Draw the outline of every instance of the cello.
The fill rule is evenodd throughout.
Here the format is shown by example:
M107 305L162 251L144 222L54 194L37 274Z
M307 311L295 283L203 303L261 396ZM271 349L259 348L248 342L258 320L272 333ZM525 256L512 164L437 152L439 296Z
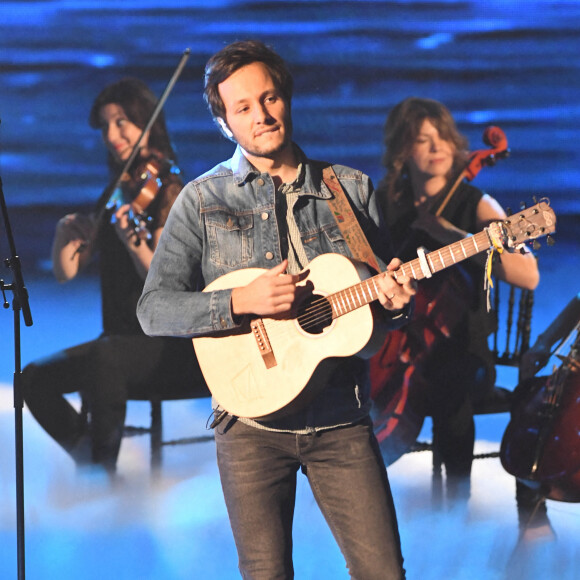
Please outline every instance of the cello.
M538 488L547 499L568 502L580 502L580 322L574 330L578 334L566 356L555 353L562 363L547 377L535 377L525 382L516 390L517 398L507 427L502 438L500 450L500 460L505 470L530 487ZM569 341L569 337L558 351Z
M466 310L465 297L473 295L472 283L468 275L461 268L455 268L452 275L437 281L426 280L422 282L415 298L415 309L413 320L404 328L390 332L380 350L370 361L371 398L373 402L372 414L375 433L388 466L414 446L424 421L424 413L419 409L413 409L409 402L409 395L413 390L425 387L427 383L421 372L421 364L429 352L442 337L449 337ZM455 178L438 207L432 211L439 217L463 180L472 181L483 167L495 165L496 161L509 155L508 142L505 134L497 125L485 128L482 139L489 148L472 152L463 168ZM465 304L465 309L459 308L460 304Z

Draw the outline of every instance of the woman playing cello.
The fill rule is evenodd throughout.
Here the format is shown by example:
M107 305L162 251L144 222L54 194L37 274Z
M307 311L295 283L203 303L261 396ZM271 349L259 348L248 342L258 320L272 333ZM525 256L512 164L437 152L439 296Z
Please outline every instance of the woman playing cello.
M98 256L101 287L103 332L97 339L59 352L45 359L32 362L23 370L23 385L25 400L30 411L45 430L80 465L97 466L114 476L124 426L126 402L132 395L189 398L209 395L198 366L190 339L152 338L144 335L136 317L136 306L152 256L171 206L183 185L174 163L174 155L163 117L159 115L147 133L141 135L157 104L157 98L144 83L128 77L106 87L94 101L89 118L91 127L100 130L107 151L110 176L115 180L138 144L140 149L133 163L117 182L120 186L106 189L94 214L68 214L58 222L52 250L53 271L58 281L66 282L76 277L94 257ZM83 417L65 398L65 393L82 392L90 410L90 424L86 424ZM153 184L146 214L134 206L134 199ZM112 198L117 203L109 211L104 205Z
M410 347L408 364L413 368L404 412L422 422L426 414L433 417L434 436L445 468L447 498L451 500L469 497L469 485L475 434L472 405L474 398L484 398L494 383L494 366L487 342L491 327L484 292L485 253L451 267L447 272L421 282L416 302L415 321L404 329ZM450 112L443 104L430 99L407 98L391 110L386 121L384 162L387 172L378 187L378 196L395 245L395 254L404 261L416 258L418 246L432 251L481 231L493 221L505 219L506 213L495 199L465 182L456 182L467 161L467 141L459 132ZM530 253L504 253L492 263L494 276L521 287L532 289L540 282L535 257ZM371 369L373 392L380 397L384 372L385 346L383 352L373 359ZM457 187L449 199L448 194L454 183Z

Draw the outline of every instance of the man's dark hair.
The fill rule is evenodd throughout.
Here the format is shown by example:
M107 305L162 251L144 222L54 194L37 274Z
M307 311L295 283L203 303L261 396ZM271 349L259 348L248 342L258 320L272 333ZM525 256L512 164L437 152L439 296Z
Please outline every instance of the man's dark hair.
M215 121L219 118L225 120L225 107L219 93L218 86L239 69L255 62L261 62L267 67L277 88L290 108L293 90L293 79L283 59L269 47L260 41L254 40L247 40L232 43L221 50L208 60L205 70L205 81L204 98Z

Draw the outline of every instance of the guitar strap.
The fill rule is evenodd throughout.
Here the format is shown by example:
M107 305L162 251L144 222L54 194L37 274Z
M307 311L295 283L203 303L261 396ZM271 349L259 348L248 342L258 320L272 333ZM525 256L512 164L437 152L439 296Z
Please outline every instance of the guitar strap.
M332 167L328 166L323 169L323 178L324 182L333 194L335 196L328 200L332 213L336 220L342 234L354 257L372 267L377 273L381 271L374 254L338 179Z

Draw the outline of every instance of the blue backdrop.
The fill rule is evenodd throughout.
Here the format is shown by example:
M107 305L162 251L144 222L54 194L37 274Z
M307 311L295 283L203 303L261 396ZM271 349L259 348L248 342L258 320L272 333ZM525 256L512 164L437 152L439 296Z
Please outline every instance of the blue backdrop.
M485 148L481 138L487 124L499 125L507 135L511 156L479 174L476 183L510 207L547 194L559 216L580 214L577 184L580 180L578 141L580 125L580 4L575 1L442 0L437 2L393 1L325 1L261 2L221 0L166 2L122 0L74 1L47 0L32 2L4 2L0 8L0 167L4 190L16 227L17 243L26 265L35 268L45 264L56 218L63 212L94 202L106 184L105 155L98 132L88 128L87 117L93 99L104 85L126 75L140 76L160 95L186 47L193 52L164 109L185 177L193 178L230 154L233 146L216 132L202 98L203 67L208 57L225 44L236 39L259 37L274 46L291 65L297 84L293 108L296 140L312 157L348 163L369 173L376 183L382 175L381 160L383 123L390 107L409 94L434 98L447 103L474 150Z
M185 177L192 178L232 153L232 144L218 135L202 100L203 67L209 56L232 40L257 37L273 45L289 63L297 80L293 108L297 141L310 156L360 167L377 182L381 176L382 136L385 117L393 104L410 95L435 98L447 104L475 150L484 148L481 138L487 124L499 125L507 135L511 156L480 172L475 182L509 207L547 194L559 217L556 248L539 250L542 281L535 294L534 337L551 322L580 286L578 262L580 95L580 1L501 0L377 1L302 0L275 2L232 0L140 0L3 0L0 7L0 174L36 324L23 332L23 363L96 336L100 330L97 279L88 275L63 288L48 275L50 246L57 219L66 212L90 208L106 185L105 154L98 133L88 127L87 116L94 97L105 85L126 75L142 77L160 96L186 47L193 52L164 109ZM31 580L100 579L180 580L214 576L222 580L237 578L235 551L222 499L212 443L167 450L161 486L148 488L147 440L131 439L124 442L119 464L128 484L113 495L81 483L69 459L26 412L24 416L28 569ZM549 509L559 542L541 543L514 559L511 553L518 533L512 480L493 459L475 463L470 514L431 511L429 457L411 453L388 470L395 496L410 579L546 580L579 578L578 504L551 503ZM13 377L11 313L6 310L0 333L0 493L4 500L0 514L0 578L16 577L16 541L14 512L13 401L9 384ZM335 580L346 577L343 561L304 481L300 477L295 535L297 579ZM206 435L209 400L163 405L168 436ZM495 450L508 418L497 415L477 419L478 452ZM134 402L128 412L145 421L149 409ZM0 219L0 260L9 255Z

